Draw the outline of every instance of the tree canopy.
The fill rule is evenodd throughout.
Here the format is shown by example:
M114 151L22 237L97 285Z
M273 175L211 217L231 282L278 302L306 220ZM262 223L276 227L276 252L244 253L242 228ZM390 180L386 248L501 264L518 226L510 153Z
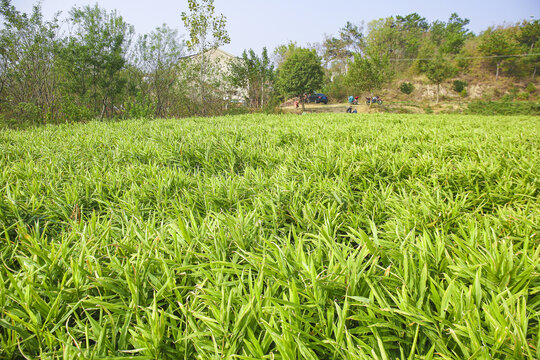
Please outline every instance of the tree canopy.
M306 93L312 92L320 88L322 84L324 73L321 64L321 60L317 55L314 50L299 48L292 53L283 63L279 69L278 86L282 93L287 96L300 96Z
M388 55L380 56L375 55L363 57L357 54L354 57L354 61L349 64L349 70L346 79L346 84L356 91L366 91L371 94L380 89L383 85L391 80L393 76L393 72L390 66Z

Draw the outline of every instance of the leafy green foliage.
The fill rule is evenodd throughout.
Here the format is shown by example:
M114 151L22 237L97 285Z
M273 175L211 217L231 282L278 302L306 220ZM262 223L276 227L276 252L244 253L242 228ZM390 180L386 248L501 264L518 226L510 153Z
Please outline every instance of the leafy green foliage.
M34 124L41 124L54 121L57 116L58 108L56 99L58 95L58 89L55 85L56 81L55 64L55 51L59 43L57 35L59 21L55 18L49 22L44 19L39 4L33 7L31 13L27 14L19 11L6 0L0 0L0 16L3 21L3 25L0 29L0 108L2 112L10 117L28 121Z
M226 17L222 14L216 16L215 11L214 0L188 0L189 13L182 12L181 18L189 34L186 44L189 50L203 53L210 49L215 49L222 45L230 43L230 38L226 30Z
M164 24L148 34L140 36L135 46L133 66L130 73L131 76L135 75L137 78L134 83L137 93L137 98L133 97L131 101L140 101L134 106L138 107L144 104L140 103L141 98L140 93L145 93L148 103L143 106L151 108L155 111L146 115L142 115L141 117L153 116L158 117L166 117L175 113L175 104L179 102L179 98L183 95L180 89L180 81L179 60L184 53L184 48L179 39L178 31L171 28ZM128 115L130 118L136 116Z
M307 49L299 48L289 55L280 67L278 71L278 78L277 85L283 94L289 96L299 96L305 93L311 93L321 88L323 79L323 70L320 59L314 51Z
M455 92L460 93L467 88L468 84L466 81L457 79L459 80L454 80L452 83L452 88Z
M75 96L80 103L88 103L94 114L102 118L107 115L112 116L121 103L120 96L125 88L126 80L122 75L122 70L125 69L127 49L134 32L133 27L125 22L115 11L109 12L96 6L75 7L70 12L72 31L65 44L60 51L60 56L64 91L69 94Z
M414 90L414 86L412 83L408 82L402 82L399 88L402 93L407 94L407 95L412 93Z
M215 81L215 76L209 76L209 74L215 74L217 65L208 60L211 52L216 50L219 46L230 43L230 38L226 29L226 17L222 14L217 15L215 12L214 0L188 0L189 13L182 12L181 17L185 27L189 34L189 38L186 43L188 49L196 54L192 62L184 62L183 66L191 68L188 72L187 80L193 82L196 78L198 101L198 112L202 115L209 115L208 110L208 104L213 103L213 91L211 83Z
M346 82L347 85L357 91L366 91L371 94L380 89L384 84L389 82L394 74L390 66L389 59L387 56L382 56L370 55L363 57L355 54L354 61L349 64L349 71L347 75Z
M507 29L500 27L498 28L489 28L481 35L478 49L482 55L493 57L489 62L489 63L496 66L496 80L498 80L501 64L507 59L503 56L509 55L513 55L522 53L522 49L517 39L516 29Z
M261 57L258 57L252 49L243 52L241 59L236 60L230 64L231 79L233 86L247 89L248 97L248 104L253 108L262 108L269 101L270 93L274 79L274 67L269 58L266 46L262 52Z
M538 359L539 303L538 181L534 171L538 163L538 120L531 117L384 115L363 118L323 114L301 116L244 115L209 119L101 122L0 132L0 358L76 359L85 358L208 359L212 358L339 359Z
M453 65L443 58L443 56L439 54L436 58L425 63L422 70L431 82L437 85L437 97L436 101L438 102L439 100L440 84L456 75L457 69Z
M469 19L463 19L459 17L457 13L453 13L447 22L436 21L431 25L430 34L430 40L434 42L439 47L439 51L444 54L458 54L464 45L466 40L472 36L472 33L467 29L467 25L470 23Z
M322 90L322 92L328 96L332 100L336 102L342 102L350 96L351 92L349 86L346 85L346 75L333 75L332 79L330 80L327 73Z
M501 101L474 101L469 103L467 108L466 113L470 114L489 115L540 115L540 104L533 102L523 102Z
M324 52L322 56L326 65L330 67L331 71L337 75L343 75L346 71L346 65L353 53L361 53L365 48L365 40L361 26L355 25L348 21L342 29L340 29L338 37L327 37L324 41L322 45Z
M296 42L290 41L286 44L282 44L276 47L273 52L273 59L274 61L277 65L277 67L280 67L287 58L293 53L300 48L297 44Z
M538 66L540 65L540 20L537 19L529 22L524 22L520 28L520 31L518 35L518 41L526 46L529 54L535 54L535 56L529 56L523 59L525 64L532 66L532 74L531 78L534 80Z

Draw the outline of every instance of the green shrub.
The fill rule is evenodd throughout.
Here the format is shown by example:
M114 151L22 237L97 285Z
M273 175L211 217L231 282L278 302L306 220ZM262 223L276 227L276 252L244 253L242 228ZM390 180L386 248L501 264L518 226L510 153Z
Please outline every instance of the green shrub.
M534 84L533 83L529 83L526 88L526 91L531 94L536 92L537 89L536 88Z
M517 97L518 100L528 100L530 96L530 93L526 92L521 92L523 93L519 93Z
M143 93L139 91L136 96L134 100L130 102L126 102L124 106L125 109L124 114L124 118L154 118L155 112L155 108L151 101Z
M17 105L16 112L17 116L17 120L24 122L28 122L36 124L43 122L43 116L41 108L33 103L29 102L22 102Z
M433 114L433 110L429 105L426 109L425 107L425 113L428 114Z
M63 120L68 122L72 122L87 121L95 118L95 114L92 110L85 106L77 103L73 97L67 96L62 99L60 106L60 110Z
M519 102L497 101L474 101L469 103L465 113L469 114L488 115L540 115L540 103L530 102Z
M399 88L401 92L408 95L412 93L413 92L415 88L413 84L409 82L403 82L400 86Z
M518 88L514 86L515 87L513 87L508 91L510 95L511 95L513 99L516 98L520 90L518 89L520 88Z
M457 93L461 95L462 91L465 90L466 92L466 86L467 88L468 84L466 81L460 80L454 80L453 82L452 89Z
M248 114L251 112L249 108L241 105L232 105L232 106L228 108L225 112L225 115L237 115Z
M465 97L469 96L468 95L467 89L464 88L460 93L459 91L459 95L464 98Z
M345 77L342 75L335 76L331 81L327 79L327 82L322 89L321 92L327 95L330 101L336 101L340 102L347 98L349 94L350 90L348 86L346 86L344 81Z
M512 94L504 94L500 99L500 101L505 102L512 102L515 98L516 97Z
M501 93L499 89L495 88L488 88L490 89L486 89L482 94L482 100L487 101L492 101L500 98L502 94Z

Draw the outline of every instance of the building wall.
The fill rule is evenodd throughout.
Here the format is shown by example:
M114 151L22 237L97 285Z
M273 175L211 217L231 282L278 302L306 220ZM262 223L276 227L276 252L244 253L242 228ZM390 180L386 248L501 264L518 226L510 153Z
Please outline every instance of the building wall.
M210 63L214 73L208 73L207 76L211 77L217 77L219 78L214 80L220 80L223 88L221 89L229 100L236 102L244 102L247 95L247 89L232 86L229 81L221 81L231 75L230 70L230 64L234 61L239 61L239 58L218 48L218 49L208 51L204 57L205 62ZM189 57L194 62L200 61L200 53Z

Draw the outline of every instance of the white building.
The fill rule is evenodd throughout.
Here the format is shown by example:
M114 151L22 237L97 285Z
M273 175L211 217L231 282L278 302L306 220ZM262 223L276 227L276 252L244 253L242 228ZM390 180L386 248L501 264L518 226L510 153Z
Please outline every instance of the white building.
M195 66L200 66L199 70L204 81L218 88L224 99L233 102L239 102L244 103L245 99L247 96L247 89L232 86L229 78L231 74L230 67L232 62L241 60L239 58L221 49L218 48L209 50L205 53L203 58L201 60L201 54L192 55L181 58L182 61L192 61Z

